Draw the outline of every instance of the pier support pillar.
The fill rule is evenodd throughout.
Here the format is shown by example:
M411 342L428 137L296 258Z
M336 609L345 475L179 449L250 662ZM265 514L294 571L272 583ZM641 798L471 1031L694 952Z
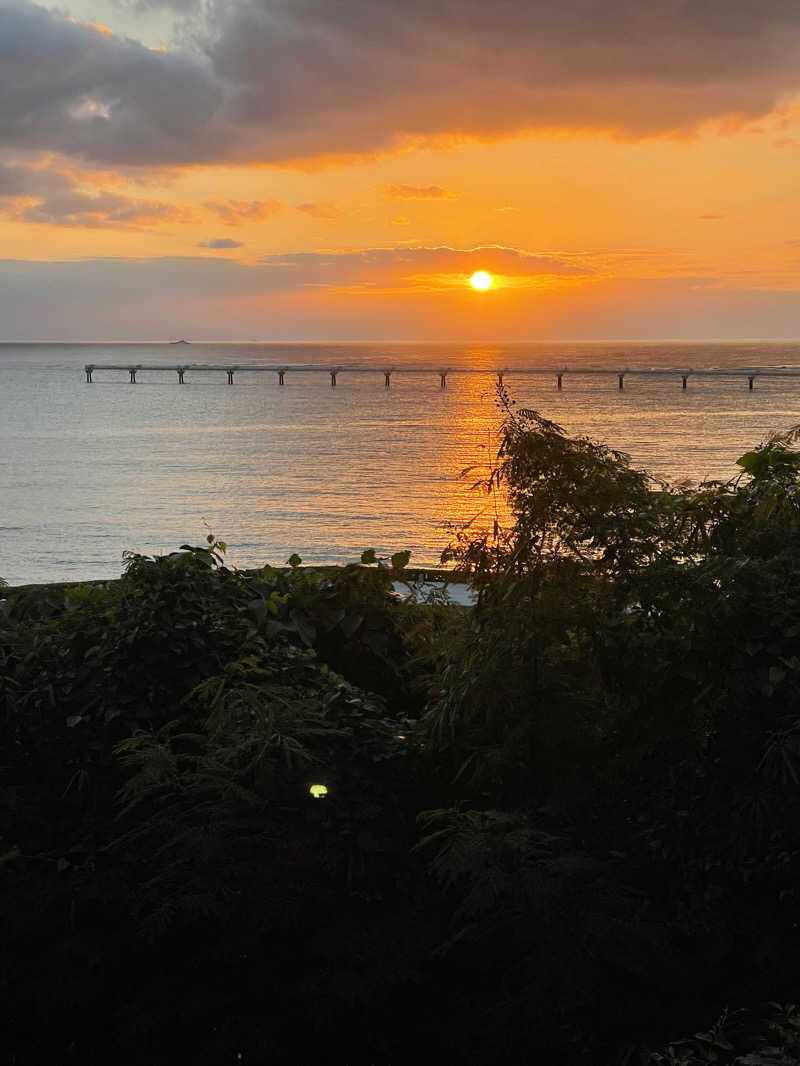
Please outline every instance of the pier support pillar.
M278 372L278 384L283 387L285 383L284 379L285 371L281 369Z
M750 391L752 391L754 387L754 376L749 376L748 379L748 387Z
M687 389L687 385L688 375L682 375L682 389L685 390Z
M136 384L136 368L129 368L130 382Z
M498 371L498 385L501 386L503 385L503 378L504 376L503 371Z
M230 386L234 384L234 372L231 368L226 371L227 375L227 382Z
M563 385L563 375L559 373L557 376L557 389L561 392Z
M447 372L440 372L440 389L446 389L447 385L446 384Z
M177 370L178 378L178 383L183 386L184 382L184 375L185 371L184 368L180 368Z
M389 390L391 383L391 371L384 371L385 388Z
M331 387L336 387L337 381L337 371L332 369L330 372Z
M624 374L620 373L618 375L618 388L620 391L624 389Z
M92 383L92 379L93 367L89 366L85 366L86 379L87 383Z

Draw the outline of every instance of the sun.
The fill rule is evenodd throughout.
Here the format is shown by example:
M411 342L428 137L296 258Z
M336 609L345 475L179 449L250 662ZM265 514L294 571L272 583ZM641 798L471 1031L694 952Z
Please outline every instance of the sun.
M493 277L486 271L477 271L470 278L470 284L475 290L484 291L490 288L493 283Z

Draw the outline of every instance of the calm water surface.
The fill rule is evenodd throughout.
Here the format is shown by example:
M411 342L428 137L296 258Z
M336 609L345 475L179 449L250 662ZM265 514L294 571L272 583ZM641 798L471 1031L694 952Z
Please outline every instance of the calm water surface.
M491 375L452 375L443 391L436 374L395 375L387 391L381 375L340 375L334 390L325 374L289 374L281 389L274 374L238 373L232 388L223 374L188 376L182 388L173 374L140 372L134 387L122 373L96 372L93 385L85 384L84 363L291 363L449 366L706 367L800 365L799 343L460 346L110 345L0 345L0 574L11 583L113 576L120 572L123 549L162 554L211 530L228 540L230 561L242 566L283 562L295 550L308 562L350 562L367 546L386 552L410 548L417 564L434 564L450 536L444 524L464 522L485 504L458 475L464 467L483 460L496 442L494 379ZM506 379L514 398L577 432L585 432L628 452L636 463L670 479L731 476L737 456L768 433L800 422L800 379L759 379L750 393L745 379L691 379L685 393L678 378L629 377L621 394L612 377L566 377L563 392L557 392L554 378L515 376L511 370Z

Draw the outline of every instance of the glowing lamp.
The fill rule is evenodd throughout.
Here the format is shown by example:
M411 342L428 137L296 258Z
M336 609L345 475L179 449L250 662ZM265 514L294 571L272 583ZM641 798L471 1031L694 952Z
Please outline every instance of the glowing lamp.
M322 784L312 784L309 789L309 792L314 799L319 799L323 798L328 794L328 790L326 786Z

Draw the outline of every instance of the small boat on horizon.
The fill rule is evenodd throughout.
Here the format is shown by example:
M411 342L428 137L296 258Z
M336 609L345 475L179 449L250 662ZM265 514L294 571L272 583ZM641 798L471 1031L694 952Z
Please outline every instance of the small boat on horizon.
M184 345L192 343L185 339L180 339L175 341L169 342L170 344L175 345L181 344Z

